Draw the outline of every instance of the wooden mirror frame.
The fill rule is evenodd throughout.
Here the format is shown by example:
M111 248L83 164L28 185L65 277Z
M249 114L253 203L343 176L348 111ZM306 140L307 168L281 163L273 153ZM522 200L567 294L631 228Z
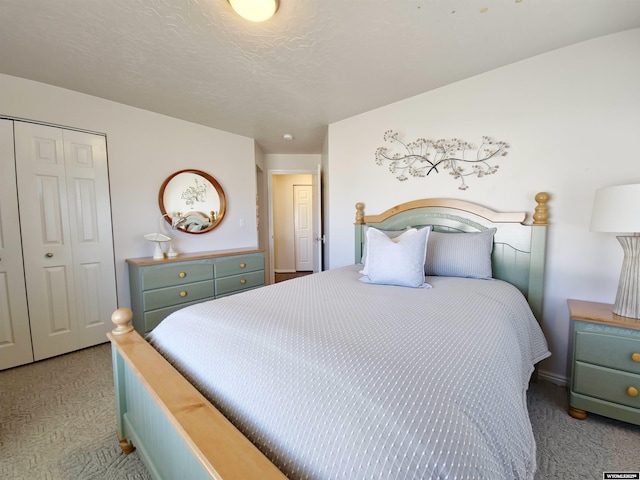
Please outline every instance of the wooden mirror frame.
M159 207L164 219L175 229L185 233L194 234L200 234L209 232L218 226L223 219L226 212L226 196L222 187L218 181L211 175L203 171L195 169L185 169L176 172L169 176L163 183L160 188L158 198ZM184 228L174 227L173 219L172 215L167 212L164 199L165 191L170 182L177 176L185 173L191 173L199 176L206 180L217 193L219 200L219 209L216 218L212 221L211 225L204 229L196 231L190 231ZM194 211L193 214L199 217L207 217L208 213Z

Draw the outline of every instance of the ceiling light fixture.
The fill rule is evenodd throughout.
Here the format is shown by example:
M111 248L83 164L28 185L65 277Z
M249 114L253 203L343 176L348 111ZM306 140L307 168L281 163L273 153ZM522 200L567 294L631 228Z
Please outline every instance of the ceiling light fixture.
M292 134L286 133L283 135L283 139L286 141L291 141L295 138L294 137Z
M228 0L233 9L241 16L246 19L253 22L261 22L266 20L273 16L277 10L279 5L278 0Z

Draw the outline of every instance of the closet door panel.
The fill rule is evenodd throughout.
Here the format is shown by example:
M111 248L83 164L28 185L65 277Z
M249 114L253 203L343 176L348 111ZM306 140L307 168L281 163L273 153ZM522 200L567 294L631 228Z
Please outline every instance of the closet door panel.
M15 121L16 164L25 274L34 357L38 360L77 349L79 344L78 325L70 227L70 221L62 130L57 128Z
M112 327L110 320L111 313L117 308L110 200L107 159L105 138L98 135L65 130L63 133L69 204L69 213L74 259L74 271L77 282L77 293L80 343L82 347L104 342L106 338L106 334Z
M19 222L15 167L13 133L13 122L9 120L0 120L0 370L17 366L33 361L22 257Z

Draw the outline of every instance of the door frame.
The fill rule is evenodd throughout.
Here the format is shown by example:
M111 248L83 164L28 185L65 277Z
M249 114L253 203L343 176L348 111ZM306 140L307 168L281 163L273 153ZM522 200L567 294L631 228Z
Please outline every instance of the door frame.
M274 246L273 211L273 184L272 180L274 175L288 175L309 174L317 177L318 186L320 189L321 178L319 178L319 168L315 169L271 169L267 171L267 189L268 211L268 222L269 226L268 239L268 250L269 264L268 268L269 282L271 284L275 283ZM314 197L313 220L313 224L322 227L321 222L322 218L316 218L316 212L321 212L322 205L315 206L316 199Z

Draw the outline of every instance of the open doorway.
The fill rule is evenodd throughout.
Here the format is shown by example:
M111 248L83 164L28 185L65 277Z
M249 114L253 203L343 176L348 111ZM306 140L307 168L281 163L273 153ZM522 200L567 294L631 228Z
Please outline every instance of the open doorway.
M321 270L321 253L322 245L320 227L320 216L319 171L269 171L269 201L270 233L269 237L270 279L271 283L319 271Z

